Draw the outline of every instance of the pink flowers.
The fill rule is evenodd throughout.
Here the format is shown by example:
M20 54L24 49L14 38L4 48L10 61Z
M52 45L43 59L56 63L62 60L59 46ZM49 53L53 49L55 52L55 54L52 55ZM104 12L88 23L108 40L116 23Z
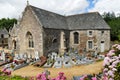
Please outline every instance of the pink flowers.
M97 78L96 77L92 77L92 80L97 80Z
M107 56L111 56L115 55L114 51L115 53L115 50L110 50L108 54L107 55Z
M104 59L104 63L103 66L109 65L110 63L110 58L109 57L105 57Z
M117 70L117 64L119 64L120 62L120 53L117 52L120 50L120 45L116 44L114 46L113 44L113 49L109 51L109 52L105 58L104 59L104 63L103 64L104 68L103 72L105 76L106 77L110 80L114 80L115 74ZM107 79L102 79L105 80ZM117 54L116 55L116 53L117 53ZM119 55L118 56L118 54L119 54Z
M11 75L11 71L6 68L5 68L1 71L6 75Z
M54 80L66 80L66 77L65 77L63 72L59 72L59 76Z
M84 76L79 79L81 80L85 80L87 77L87 75L84 75Z
M41 78L41 74L38 74L36 77L37 80L40 80Z
M44 73L40 74L39 73L36 77L36 80L66 80L66 77L65 77L63 72L59 72L59 75L55 78L52 79L46 75L45 71Z

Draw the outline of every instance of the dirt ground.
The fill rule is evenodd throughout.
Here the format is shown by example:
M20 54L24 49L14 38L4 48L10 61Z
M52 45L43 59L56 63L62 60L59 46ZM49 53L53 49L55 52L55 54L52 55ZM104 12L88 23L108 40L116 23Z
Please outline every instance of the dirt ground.
M100 72L101 71L103 67L102 68L103 61L101 61L99 62L93 63L88 65L76 66L69 68L57 68L59 69L55 68L41 68L35 67L31 65L25 67L20 69L13 72L12 71L12 75L16 75L27 76L35 76L39 73L45 72L43 71L46 70L46 69L50 71L50 77L53 78L54 78L59 75L57 74L60 72L64 72L66 77L67 77L67 80L71 80L73 76L77 76L87 74L91 74L96 73L96 74Z

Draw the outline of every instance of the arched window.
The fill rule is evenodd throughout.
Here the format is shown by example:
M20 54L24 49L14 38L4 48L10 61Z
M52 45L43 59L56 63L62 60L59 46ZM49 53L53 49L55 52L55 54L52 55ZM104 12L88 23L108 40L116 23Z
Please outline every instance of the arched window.
M32 34L29 32L28 31L26 37L27 35L27 41L29 49L30 48L34 48L34 43Z
M4 41L2 39L2 46L4 49Z
M79 42L79 33L78 32L74 32L74 44L78 44Z
M53 43L57 43L57 39L55 37L52 41Z
M14 49L16 49L16 41L14 41Z
M16 42L17 41L13 40L13 49L16 49Z
M1 34L1 38L4 38L4 34Z

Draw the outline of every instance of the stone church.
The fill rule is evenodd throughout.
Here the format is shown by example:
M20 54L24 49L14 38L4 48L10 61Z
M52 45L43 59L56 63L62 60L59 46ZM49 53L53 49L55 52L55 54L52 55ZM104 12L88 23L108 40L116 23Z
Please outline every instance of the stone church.
M52 52L55 52L63 54L66 51L72 48L82 54L84 50L88 52L95 51L100 52L104 52L105 50L109 50L110 46L110 28L106 23L98 12L87 13L83 14L79 14L67 16L60 15L52 12L35 7L28 4L24 10L22 17L19 21L18 19L18 23L14 25L14 27L9 31L10 35L9 42L9 49L13 49L17 52L15 53L26 53L29 55L35 56L35 51L38 51L40 57L41 56L46 55Z

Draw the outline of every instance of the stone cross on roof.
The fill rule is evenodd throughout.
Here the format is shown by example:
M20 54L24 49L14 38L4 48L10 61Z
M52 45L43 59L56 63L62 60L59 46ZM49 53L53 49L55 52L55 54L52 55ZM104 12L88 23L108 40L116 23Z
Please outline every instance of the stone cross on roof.
M27 0L27 7L29 4L29 0Z

